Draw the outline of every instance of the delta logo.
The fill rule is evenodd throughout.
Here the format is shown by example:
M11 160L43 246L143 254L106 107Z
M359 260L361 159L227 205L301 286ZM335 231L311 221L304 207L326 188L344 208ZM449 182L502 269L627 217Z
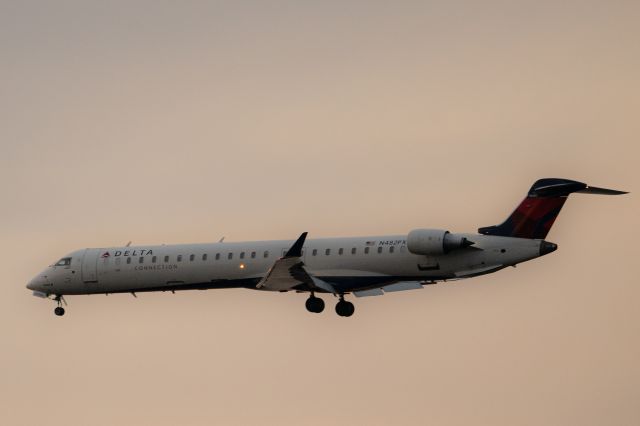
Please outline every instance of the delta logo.
M125 251L118 250L114 251L113 256L115 257L126 256L145 256L154 254L152 249L136 249L134 250L123 250ZM110 258L112 255L109 251L102 253L101 258Z

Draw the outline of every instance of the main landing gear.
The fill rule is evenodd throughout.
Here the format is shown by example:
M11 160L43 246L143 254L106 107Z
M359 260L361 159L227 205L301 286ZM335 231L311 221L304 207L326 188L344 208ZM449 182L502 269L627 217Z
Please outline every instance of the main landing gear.
M307 300L305 304L308 311L314 313L320 313L324 310L325 306L323 299L316 297L315 296L312 292L310 296Z
M64 299L62 295L58 295L53 299L57 302L57 306L54 310L55 315L58 316L62 316L65 314L65 310L62 306L63 301L66 306L66 302Z
M354 314L355 308L353 304L353 303L344 300L344 295L340 295L340 301L336 304L335 309L336 313L340 316L345 317L349 317Z
M353 303L344 300L344 295L342 294L339 301L335 306L335 310L338 315L344 317L349 317L354 314L355 308ZM320 313L324 310L325 306L323 299L316 297L314 293L311 293L305 304L306 308L309 312L316 313Z

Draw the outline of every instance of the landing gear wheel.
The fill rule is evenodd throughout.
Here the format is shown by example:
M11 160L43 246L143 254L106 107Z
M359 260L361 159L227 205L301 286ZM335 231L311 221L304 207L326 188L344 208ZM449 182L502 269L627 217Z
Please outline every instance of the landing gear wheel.
M323 300L323 299L314 296L310 296L307 300L305 304L306 308L309 312L316 313L320 313L324 310L325 304Z
M355 309L354 305L350 302L344 300L340 300L336 305L335 310L338 315L344 317L349 317L354 314Z
M55 315L58 316L63 316L65 312L65 309L61 306L63 302L66 306L66 302L63 295L56 295L54 299L56 301L57 305L57 306L54 310Z

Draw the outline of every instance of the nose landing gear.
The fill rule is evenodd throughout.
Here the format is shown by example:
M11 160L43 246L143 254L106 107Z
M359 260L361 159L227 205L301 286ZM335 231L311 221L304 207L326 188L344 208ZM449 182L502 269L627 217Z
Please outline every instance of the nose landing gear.
M67 303L62 295L58 295L53 299L57 302L57 306L54 310L54 314L57 316L62 316L65 314L65 310L63 306L62 308L62 304L63 302L66 307Z

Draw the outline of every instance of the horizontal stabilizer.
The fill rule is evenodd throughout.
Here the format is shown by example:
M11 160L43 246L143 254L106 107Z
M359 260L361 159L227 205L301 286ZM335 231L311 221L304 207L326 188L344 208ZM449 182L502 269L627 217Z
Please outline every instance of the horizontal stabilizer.
M603 195L620 195L627 194L628 192L610 189L594 187L588 186L588 187L582 190L576 191L578 193L592 194Z

